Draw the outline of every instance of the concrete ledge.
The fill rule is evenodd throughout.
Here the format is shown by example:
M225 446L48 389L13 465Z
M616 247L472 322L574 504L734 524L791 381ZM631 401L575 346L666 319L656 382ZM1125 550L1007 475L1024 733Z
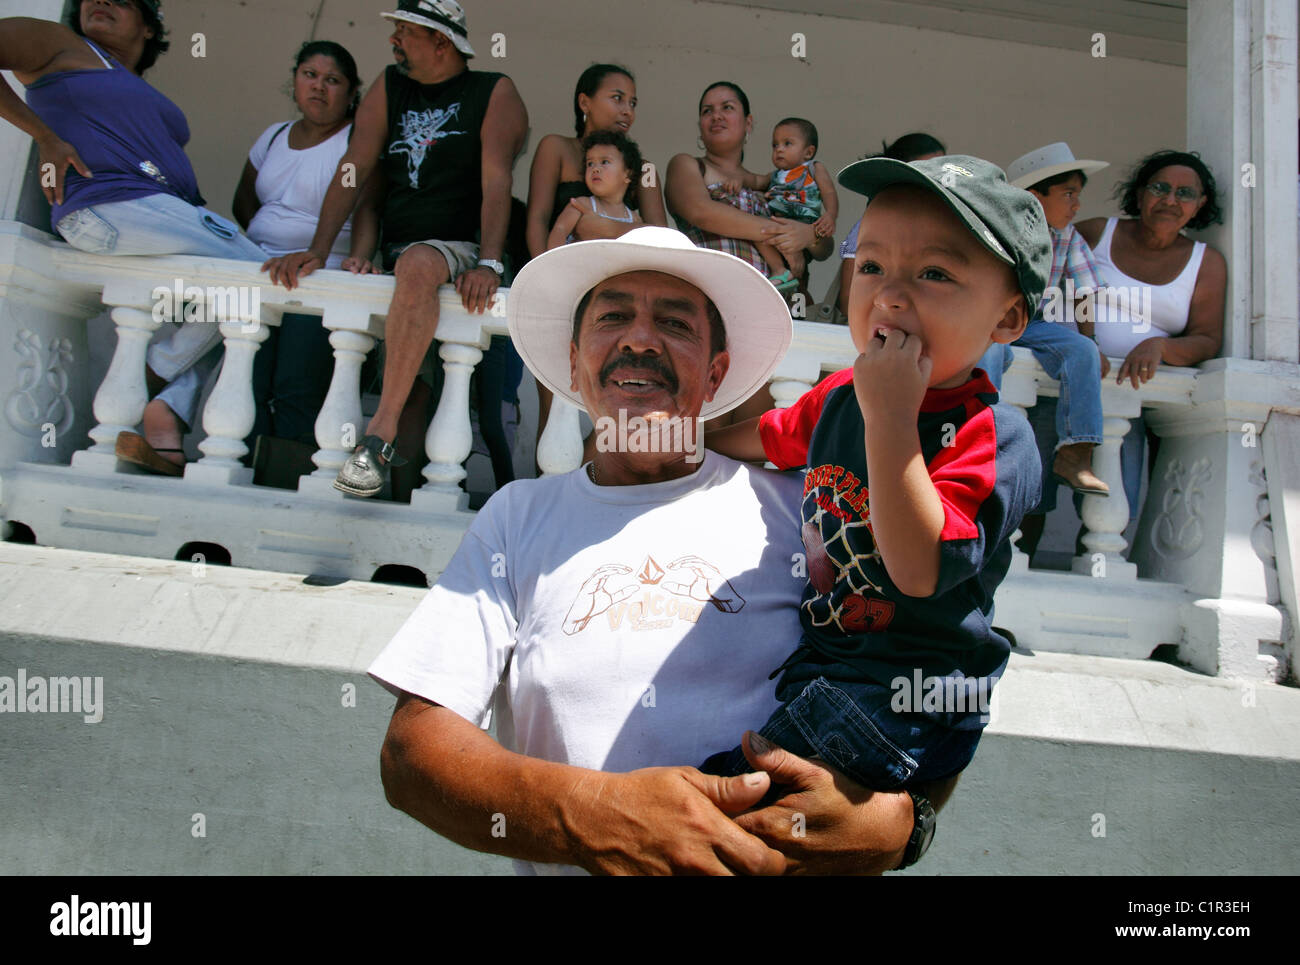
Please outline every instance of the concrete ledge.
M0 547L0 674L103 676L103 720L91 725L74 713L0 714L0 869L22 874L339 873L502 873L510 864L451 845L386 805L378 778L378 752L393 700L364 676L364 668L420 598L422 590L351 583L311 587L292 576L209 566L201 579L185 564L5 544ZM1300 869L1300 830L1290 817L1300 793L1300 691L1272 684L1224 681L1161 663L1057 654L1016 655L995 697L989 731L941 821L933 852L913 873L1292 874ZM200 813L205 837L194 836Z
M433 582L455 550L474 516L465 510L429 511L406 505L349 498L331 489L328 496L248 485L217 485L130 472L94 473L71 467L24 463L1 472L3 519L29 525L39 543L99 554L128 553L170 561L186 543L198 541L219 544L228 551L235 566L295 573L305 572L347 579L369 580L382 565L412 565Z

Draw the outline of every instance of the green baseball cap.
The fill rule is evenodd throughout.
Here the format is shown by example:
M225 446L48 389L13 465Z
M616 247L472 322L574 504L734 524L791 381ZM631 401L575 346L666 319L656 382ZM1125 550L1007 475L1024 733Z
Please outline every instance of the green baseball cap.
M837 183L850 190L870 197L895 184L915 184L938 194L976 237L993 254L1012 267L1032 318L1040 302L1052 268L1052 242L1040 203L1026 190L1009 185L1002 169L988 161L967 155L952 155L907 163L888 158L870 158L850 164L838 173Z

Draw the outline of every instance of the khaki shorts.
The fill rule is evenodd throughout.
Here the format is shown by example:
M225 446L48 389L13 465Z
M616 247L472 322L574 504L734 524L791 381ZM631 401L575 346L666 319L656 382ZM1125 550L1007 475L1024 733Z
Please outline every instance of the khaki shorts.
M480 246L475 242L434 240L432 239L392 246L385 251L385 265L394 265L401 253L416 245L426 245L440 252L446 260L450 273L450 282L454 283L459 275L477 266ZM417 376L433 389L440 390L441 360L437 353L437 340L431 343ZM385 343L380 342L378 361L382 373L384 360Z
M450 272L450 281L454 283L458 276L468 270L477 266L479 254L479 246L476 242L458 241L444 241L431 239L389 246L384 253L385 268L391 271L401 253L416 245L426 245L435 249L444 256Z

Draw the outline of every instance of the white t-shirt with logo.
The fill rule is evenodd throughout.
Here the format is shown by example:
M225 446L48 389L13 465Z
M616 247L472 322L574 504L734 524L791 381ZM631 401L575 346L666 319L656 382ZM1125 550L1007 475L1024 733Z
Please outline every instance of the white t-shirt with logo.
M562 476L512 482L492 497L474 521L444 573L368 671L391 689L412 692L486 728L493 707L500 710L498 734L503 745L528 756L602 771L623 772L650 766L697 765L712 753L735 747L746 729L758 729L777 706L771 674L796 647L800 636L798 604L806 578L797 512L802 489L801 475L768 473L708 451L697 473L661 484L598 488L582 469ZM523 873L565 873L577 868L516 862Z
M324 196L347 149L352 125L348 124L320 144L301 150L291 149L288 143L290 129L280 122L267 128L250 149L249 160L257 171L256 193L261 205L248 226L247 236L273 256L307 250L315 233ZM339 268L350 251L351 223L350 217L338 234L326 268Z

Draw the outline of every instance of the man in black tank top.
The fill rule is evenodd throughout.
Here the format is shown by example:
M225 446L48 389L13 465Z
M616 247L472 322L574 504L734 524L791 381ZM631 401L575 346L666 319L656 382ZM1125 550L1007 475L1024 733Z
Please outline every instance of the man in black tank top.
M467 311L481 313L490 305L505 269L502 263L510 212L513 162L522 149L528 123L526 110L511 80L502 74L468 70L467 60L475 54L468 41L465 13L454 0L400 0L397 11L382 15L396 23L390 41L396 62L373 84L358 108L351 141L323 202L317 230L309 250L268 261L272 281L293 288L297 279L323 266L339 230L351 214L372 172L377 182L367 187L384 191L382 242L385 269L395 272L396 284L385 326L384 382L380 403L360 445L340 471L335 488L368 497L382 490L391 465L404 463L393 447L400 415L434 338L438 322L437 286L453 281Z

